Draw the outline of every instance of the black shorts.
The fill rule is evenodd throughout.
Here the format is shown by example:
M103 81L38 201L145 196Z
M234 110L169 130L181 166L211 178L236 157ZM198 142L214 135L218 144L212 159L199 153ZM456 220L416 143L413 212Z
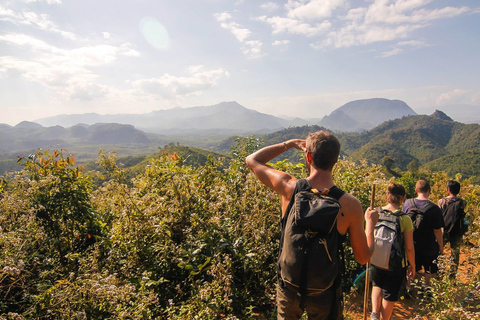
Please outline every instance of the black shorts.
M399 297L399 293L402 286L406 280L406 267L398 270L390 271L377 268L373 265L371 271L372 281L373 285L382 289L382 298L388 301L398 301Z
M436 274L438 271L437 259L438 257L436 254L435 256L429 255L421 255L416 253L415 257L416 269L417 272L421 270L423 266L425 273L430 274Z

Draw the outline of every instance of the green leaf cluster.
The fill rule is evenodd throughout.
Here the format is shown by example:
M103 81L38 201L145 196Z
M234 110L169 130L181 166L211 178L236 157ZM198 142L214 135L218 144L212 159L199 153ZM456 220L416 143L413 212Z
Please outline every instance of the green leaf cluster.
M275 313L276 263L280 233L280 208L278 196L259 182L244 164L245 156L258 148L262 141L254 137L239 138L232 147L230 158L206 156L204 164L190 165L182 154L166 152L153 157L131 177L118 162L115 154L100 151L97 164L102 170L98 172L88 172L77 166L72 155L63 156L65 151L39 151L30 157L20 160L24 168L5 177L0 185L0 317L23 319L228 319L272 319ZM374 183L377 188L375 206L384 203L386 186L391 179L384 175L380 166L343 159L334 168L335 184L359 198L364 208L370 205L371 189ZM478 249L480 189L469 180L458 177L462 184L462 194L469 203L468 211L471 228L466 238ZM354 260L348 240L345 245L346 271L343 285L348 288L362 268ZM423 173L432 181L434 201L443 195L448 177L446 173ZM298 177L306 176L303 164L284 159L271 164ZM399 178L408 187L419 177L410 173Z

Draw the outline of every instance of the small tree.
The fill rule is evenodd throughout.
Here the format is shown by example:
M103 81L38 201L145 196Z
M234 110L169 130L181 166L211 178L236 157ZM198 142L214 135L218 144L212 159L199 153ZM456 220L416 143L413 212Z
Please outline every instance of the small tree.
M392 167L395 161L390 157L388 156L386 156L382 159L382 163L389 172L392 170Z
M407 168L407 170L413 173L417 173L419 169L419 163L417 159L413 159L412 161L408 163Z

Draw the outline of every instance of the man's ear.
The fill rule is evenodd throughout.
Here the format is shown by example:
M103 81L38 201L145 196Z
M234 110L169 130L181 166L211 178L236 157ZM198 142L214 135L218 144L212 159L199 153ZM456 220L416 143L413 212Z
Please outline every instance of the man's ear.
M309 163L312 162L312 157L311 153L307 152L306 154L307 160Z

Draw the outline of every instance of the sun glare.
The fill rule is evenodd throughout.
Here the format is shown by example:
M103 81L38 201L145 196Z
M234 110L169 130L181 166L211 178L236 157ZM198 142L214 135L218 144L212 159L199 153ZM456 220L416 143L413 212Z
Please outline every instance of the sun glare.
M140 20L139 25L140 30L142 34L149 44L155 48L159 50L167 50L170 45L170 38L168 33L166 29L157 19L150 17L145 17Z

